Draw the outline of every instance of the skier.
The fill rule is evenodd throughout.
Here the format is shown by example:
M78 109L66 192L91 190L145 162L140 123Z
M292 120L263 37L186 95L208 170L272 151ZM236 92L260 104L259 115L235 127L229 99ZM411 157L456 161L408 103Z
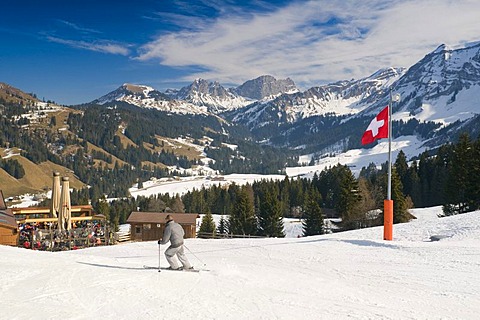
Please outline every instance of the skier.
M163 235L162 239L158 240L158 245L164 245L170 240L170 245L165 252L166 258L170 265L169 269L176 270L182 270L182 267L179 267L174 255L176 255L183 266L183 269L188 270L193 268L190 263L185 254L183 244L184 231L180 224L176 223L171 215L167 215L165 219L166 221L166 226Z

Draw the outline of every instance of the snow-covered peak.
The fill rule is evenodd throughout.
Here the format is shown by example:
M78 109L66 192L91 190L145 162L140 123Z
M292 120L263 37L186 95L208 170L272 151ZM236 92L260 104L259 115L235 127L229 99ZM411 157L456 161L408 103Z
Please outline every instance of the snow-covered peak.
M238 95L234 92L225 88L217 81L212 82L199 78L194 80L191 84L180 89L174 96L176 99L185 101L198 106L205 106L211 113L219 113L236 109L241 108L253 102L244 97Z
M442 44L436 48L432 53L433 54L437 54L447 50L451 50L450 49L446 44Z
M143 93L145 97L146 96L152 91L156 90L155 89L149 86L143 85L139 85L126 83L121 86L124 88L128 91L136 93Z
M182 114L208 114L206 107L199 106L183 101L174 100L167 95L158 91L151 87L144 85L129 84L125 83L117 89L98 99L93 101L92 103L103 104L118 101L125 102L141 108L156 109L160 111Z
M251 105L247 110L243 110L234 115L233 120L247 125L252 128L255 127L262 127L274 123L288 122L291 123L314 116L329 114L341 115L356 114L365 109L373 103L378 100L378 97L384 94L389 86L403 75L406 70L402 68L388 68L382 69L367 77L359 80L341 81L321 86L313 87L303 92L295 92L287 94L282 94L272 101L266 102L261 101Z
M435 121L446 125L459 120L464 120L472 117L479 113L477 103L480 92L480 42L458 49L452 49L445 45L440 46L414 65L392 86L396 92L400 93L402 99L394 111L402 114L405 121L413 117L423 121ZM381 104L388 103L385 97ZM382 105L377 105L378 110Z
M235 89L233 90L239 95L252 99L257 100L261 100L273 96L275 97L281 94L288 93L286 92L292 93L298 91L294 82L290 78L282 79L277 79L270 75L264 75L255 79L247 81Z

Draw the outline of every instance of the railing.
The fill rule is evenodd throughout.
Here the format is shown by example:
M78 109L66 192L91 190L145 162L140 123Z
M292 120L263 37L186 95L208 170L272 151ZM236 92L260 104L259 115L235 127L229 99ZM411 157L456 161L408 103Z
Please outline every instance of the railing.
M223 234L216 233L197 232L197 238L214 239L219 239L238 238L267 238L266 236L246 235Z

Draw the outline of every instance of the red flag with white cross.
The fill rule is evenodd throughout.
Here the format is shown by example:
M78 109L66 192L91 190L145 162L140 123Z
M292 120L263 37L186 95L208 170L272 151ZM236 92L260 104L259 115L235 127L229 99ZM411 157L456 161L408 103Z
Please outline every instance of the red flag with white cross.
M387 106L373 119L364 133L361 140L362 146L373 142L378 139L384 138L388 138L388 121L389 111Z

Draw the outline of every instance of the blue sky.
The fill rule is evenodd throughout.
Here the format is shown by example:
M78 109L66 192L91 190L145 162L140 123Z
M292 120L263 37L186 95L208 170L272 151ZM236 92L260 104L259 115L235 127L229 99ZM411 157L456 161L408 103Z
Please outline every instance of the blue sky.
M480 0L416 0L412 1L376 0L351 1L345 0L284 0L272 1L250 0L150 0L124 1L95 0L71 1L8 0L1 4L0 36L0 82L6 82L24 91L36 93L38 97L68 105L88 102L115 89L124 83L146 84L160 90L182 87L197 78L219 81L227 87L234 86L264 74L269 74L279 78L291 77L302 89L339 80L365 77L383 67L409 67L442 43L455 47L479 40Z

